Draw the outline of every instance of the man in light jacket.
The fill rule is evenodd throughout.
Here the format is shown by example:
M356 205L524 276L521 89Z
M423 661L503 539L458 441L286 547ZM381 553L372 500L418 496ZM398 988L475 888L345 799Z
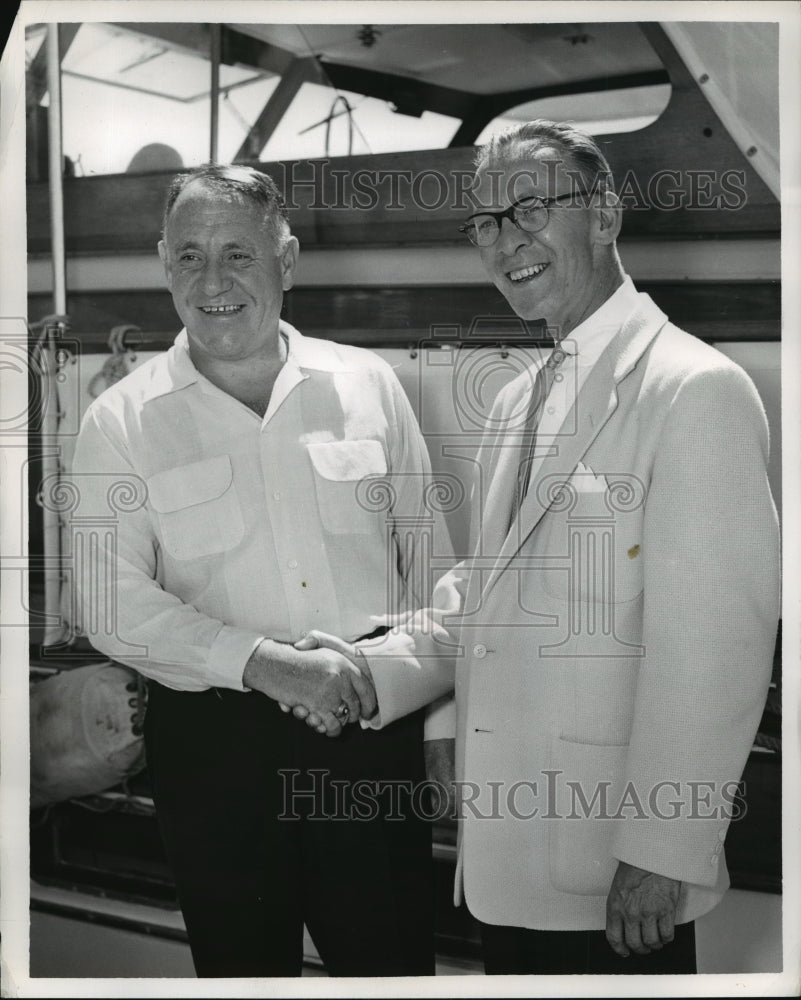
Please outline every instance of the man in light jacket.
M538 120L494 140L478 152L476 207L463 226L490 277L523 321L544 320L556 343L497 396L483 440L473 495L472 558L452 574L448 608L461 607L460 616L439 618L461 644L456 669L455 773L461 799L456 895L480 921L488 973L695 972L694 920L718 904L729 884L722 842L737 812L736 787L752 745L768 686L779 611L779 526L767 479L768 431L763 408L748 375L719 352L675 327L623 271L616 247L622 214L606 160L592 139L571 126ZM428 746L437 777L451 784L455 742L445 739Z

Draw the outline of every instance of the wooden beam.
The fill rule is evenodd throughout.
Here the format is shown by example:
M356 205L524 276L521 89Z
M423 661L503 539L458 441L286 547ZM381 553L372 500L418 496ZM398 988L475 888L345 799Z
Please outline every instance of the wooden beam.
M235 25L222 25L221 36L221 62L231 65L241 65L266 71L282 76L286 73L296 57L292 52L274 44L266 42L236 30Z
M290 225L304 247L464 244L458 228L471 207L464 202L472 173L473 147L454 149L379 154L258 164L275 179L290 205ZM681 239L691 237L776 236L780 233L780 205L748 161L712 118L684 118L681 102L648 128L630 133L599 137L625 202L622 238ZM108 175L65 180L65 220L67 253L151 251L159 237L164 198L173 172L145 175ZM45 254L49 249L48 192L43 183L30 183L27 188L28 252ZM733 171L738 190L730 207L699 207L696 187L710 172L718 178ZM363 196L352 205L353 179L360 176L374 202L365 205ZM429 205L417 204L414 193L421 194ZM659 205L659 196L671 200L667 209ZM701 133L703 126L713 129L710 139ZM443 178L440 191L435 177Z
M143 35L157 39L166 43L170 49L208 58L210 41L210 25L205 23L177 22L112 22L113 26L123 31Z
M262 110L247 136L234 157L232 162L238 162L258 160L261 153L304 82L311 81L323 82L317 62L314 58L296 58L291 64Z
M416 79L363 68L343 65L321 60L321 65L334 87L395 103L402 114L405 105L409 114L418 115L426 110L453 117L460 118L475 104L476 95L471 92L437 85Z

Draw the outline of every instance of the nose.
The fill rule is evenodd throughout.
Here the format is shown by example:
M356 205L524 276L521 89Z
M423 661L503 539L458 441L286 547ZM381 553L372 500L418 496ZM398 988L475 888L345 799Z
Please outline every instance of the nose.
M228 290L231 286L231 280L229 271L223 262L217 260L209 259L204 265L201 277L204 294L211 298L215 297Z
M511 218L506 217L501 220L501 226L499 236L496 245L497 249L510 256L517 252L518 249L530 245L531 241L531 234L525 232L513 222Z

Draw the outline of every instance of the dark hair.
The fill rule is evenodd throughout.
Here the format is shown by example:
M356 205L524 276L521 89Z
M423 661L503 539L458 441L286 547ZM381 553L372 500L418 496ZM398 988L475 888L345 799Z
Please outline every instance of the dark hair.
M189 184L195 181L201 181L205 187L225 197L249 201L261 208L264 220L271 229L277 251L281 252L291 234L284 201L276 184L270 176L249 166L206 164L174 177L168 190L162 223L162 236L166 233L168 219L177 199Z
M589 190L608 191L614 192L614 182L608 162L594 139L569 123L559 123L544 119L537 119L516 127L492 138L478 149L475 159L476 170L482 169L491 164L501 163L531 155L546 147L554 147L573 166L578 170L585 185Z

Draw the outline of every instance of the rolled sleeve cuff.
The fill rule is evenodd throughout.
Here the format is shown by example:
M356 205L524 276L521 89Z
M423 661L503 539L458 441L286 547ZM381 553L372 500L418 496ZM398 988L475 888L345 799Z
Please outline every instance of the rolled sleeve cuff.
M210 686L227 688L239 691L248 691L243 682L244 669L253 652L266 637L262 634L254 631L226 626L223 626L217 635L210 650L206 665L206 681Z

